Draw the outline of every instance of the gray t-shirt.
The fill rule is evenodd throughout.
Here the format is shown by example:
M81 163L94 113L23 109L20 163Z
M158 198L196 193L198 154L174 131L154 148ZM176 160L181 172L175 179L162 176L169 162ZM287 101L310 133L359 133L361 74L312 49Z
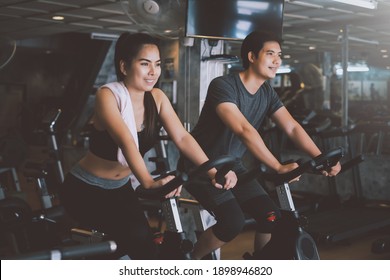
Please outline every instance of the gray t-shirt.
M236 104L238 108L255 129L259 130L266 116L270 116L276 111L283 106L276 92L267 81L260 87L254 95L250 94L243 85L238 73L231 74L215 78L210 84L208 90L204 106L201 112L198 122L191 133L210 159L223 155L230 155L241 159L247 148L237 136L227 127L222 122L216 113L216 106L227 101Z

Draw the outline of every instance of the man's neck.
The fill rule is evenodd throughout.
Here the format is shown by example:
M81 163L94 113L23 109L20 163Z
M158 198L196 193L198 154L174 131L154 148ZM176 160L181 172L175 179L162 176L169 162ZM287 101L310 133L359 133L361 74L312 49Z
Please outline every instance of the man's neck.
M260 78L252 74L249 70L246 70L239 73L239 76L243 84L249 93L254 94L258 91L258 89L262 86L265 81L264 79L260 79Z

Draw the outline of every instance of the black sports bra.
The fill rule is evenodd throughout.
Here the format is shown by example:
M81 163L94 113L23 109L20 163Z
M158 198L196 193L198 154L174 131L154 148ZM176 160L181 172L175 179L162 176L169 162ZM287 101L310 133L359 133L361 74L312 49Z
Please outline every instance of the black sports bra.
M117 161L118 146L106 130L101 131L97 130L94 126L92 126L90 135L89 146L90 151L97 156L107 160L113 161ZM153 148L158 139L159 132L161 128L161 124L158 117L157 117L155 121L155 130L152 137L146 137L145 129L139 132L138 133L139 150L142 156L148 151ZM145 106L152 106L156 113L156 116L158 116L157 108L153 97L151 93L147 92L145 95L145 100L144 102Z

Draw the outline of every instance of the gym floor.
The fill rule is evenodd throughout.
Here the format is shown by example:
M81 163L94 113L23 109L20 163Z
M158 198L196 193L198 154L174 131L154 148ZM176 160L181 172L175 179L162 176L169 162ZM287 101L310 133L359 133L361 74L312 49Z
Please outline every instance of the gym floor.
M369 234L335 244L318 244L319 255L322 260L390 260L390 253L384 254L375 254L371 252L371 245L373 241L379 238L389 236L384 233L377 232ZM254 231L248 228L232 241L224 246L221 251L221 258L227 260L236 260L241 259L244 252L252 252L253 248L253 241Z

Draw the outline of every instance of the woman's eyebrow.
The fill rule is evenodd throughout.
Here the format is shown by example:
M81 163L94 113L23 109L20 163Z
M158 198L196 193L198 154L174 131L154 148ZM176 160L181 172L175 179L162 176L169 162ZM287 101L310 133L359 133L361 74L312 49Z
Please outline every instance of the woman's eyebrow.
M146 58L139 58L138 61L146 61L152 63L152 61ZM161 62L161 59L160 59L155 62Z

